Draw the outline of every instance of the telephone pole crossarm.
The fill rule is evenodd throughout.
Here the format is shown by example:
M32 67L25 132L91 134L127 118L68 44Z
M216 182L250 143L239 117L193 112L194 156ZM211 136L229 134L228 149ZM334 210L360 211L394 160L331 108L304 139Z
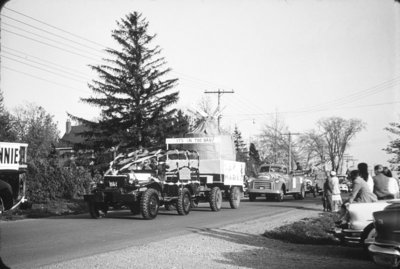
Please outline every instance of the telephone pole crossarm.
M217 109L219 113L218 118L218 129L220 129L220 120L221 116L220 111L221 113L220 108L220 103L221 95L227 93L234 93L234 91L233 90L229 91L222 90L218 89L218 91L205 91L206 94L218 94L218 102Z

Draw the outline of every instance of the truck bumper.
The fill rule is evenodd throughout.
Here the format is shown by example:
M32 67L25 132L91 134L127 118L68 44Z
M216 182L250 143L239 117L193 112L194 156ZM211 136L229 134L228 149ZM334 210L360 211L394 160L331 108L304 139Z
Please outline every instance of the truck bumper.
M84 200L85 202L98 203L133 203L138 201L138 197L137 193L133 192L128 194L123 194L116 192L100 192L96 193L87 195L84 195Z
M248 189L248 191L247 191L250 195L251 193L255 194L275 194L277 195L281 192L278 190L262 189Z

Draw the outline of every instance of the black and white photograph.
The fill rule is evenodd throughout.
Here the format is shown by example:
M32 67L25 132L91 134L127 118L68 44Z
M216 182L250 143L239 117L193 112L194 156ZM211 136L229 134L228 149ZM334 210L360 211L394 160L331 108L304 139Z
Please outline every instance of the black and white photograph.
M6 0L0 2L0 269L141 268L219 268L235 269L330 268L400 268L400 0L63 0Z

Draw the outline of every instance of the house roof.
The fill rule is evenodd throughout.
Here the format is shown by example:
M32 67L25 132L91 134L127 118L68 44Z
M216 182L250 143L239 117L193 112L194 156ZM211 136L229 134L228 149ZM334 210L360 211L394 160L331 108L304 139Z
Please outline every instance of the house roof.
M71 129L69 133L65 133L61 139L61 141L66 143L69 144L79 144L84 142L85 141L85 137L81 134L83 133L91 130L90 128L84 125L79 125L75 126L71 126Z

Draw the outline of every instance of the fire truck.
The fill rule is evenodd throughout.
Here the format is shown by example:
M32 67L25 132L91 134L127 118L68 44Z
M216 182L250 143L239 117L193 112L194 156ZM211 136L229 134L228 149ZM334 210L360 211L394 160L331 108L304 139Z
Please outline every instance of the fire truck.
M26 201L25 195L26 185L27 157L27 152L28 144L24 143L18 143L0 142L0 214L16 209L20 204Z

